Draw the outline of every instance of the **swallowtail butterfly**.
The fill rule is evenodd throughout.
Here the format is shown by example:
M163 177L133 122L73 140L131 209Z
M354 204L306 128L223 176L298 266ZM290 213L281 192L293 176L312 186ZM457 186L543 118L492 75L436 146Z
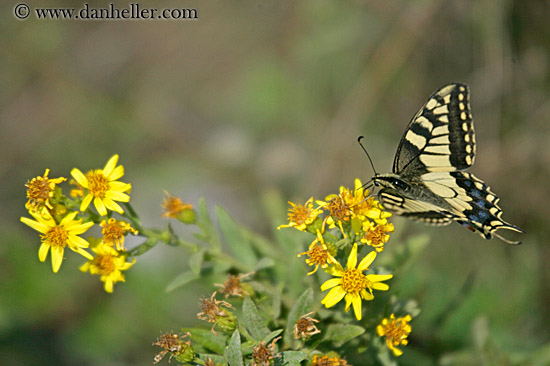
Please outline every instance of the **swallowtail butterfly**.
M486 239L491 239L493 235L510 244L520 244L520 242L509 241L496 233L500 228L523 233L521 229L501 219L502 211L498 205L499 199L484 182L465 170L474 164L476 146L474 129L469 100L469 87L463 84L448 84L437 90L411 120L398 147L391 174L375 174L372 180L375 185L381 187L378 196L383 206L396 214L433 225L448 225L454 220L472 231L476 231Z

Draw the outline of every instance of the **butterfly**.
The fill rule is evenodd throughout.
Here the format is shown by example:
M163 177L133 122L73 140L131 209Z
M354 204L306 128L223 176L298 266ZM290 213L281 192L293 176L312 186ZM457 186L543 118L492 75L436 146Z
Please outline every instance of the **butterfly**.
M474 164L476 149L475 135L470 105L469 87L463 84L453 83L444 86L432 94L424 105L411 120L401 140L395 157L391 174L379 174L375 172L372 182L379 187L378 197L384 208L411 219L434 225L447 225L454 221L479 234L486 239L490 239L494 236L510 244L520 244L520 242L508 240L497 234L496 230L505 229L524 234L523 230L501 219L502 211L498 205L499 198L491 191L489 186L472 174L464 171Z

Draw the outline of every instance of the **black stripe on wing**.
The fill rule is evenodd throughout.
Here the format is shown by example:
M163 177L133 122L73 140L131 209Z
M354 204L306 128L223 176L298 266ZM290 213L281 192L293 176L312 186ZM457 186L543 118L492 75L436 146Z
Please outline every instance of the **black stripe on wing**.
M380 191L378 197L383 207L399 215L431 225L441 226L450 224L452 220L449 216L445 214L435 205L416 200L412 200L401 196L397 191L389 188L385 188Z
M470 107L469 88L463 84L448 84L435 92L428 100L411 121L399 145L393 164L393 173L406 177L414 177L429 172L447 172L465 169L474 163L475 155L475 135Z

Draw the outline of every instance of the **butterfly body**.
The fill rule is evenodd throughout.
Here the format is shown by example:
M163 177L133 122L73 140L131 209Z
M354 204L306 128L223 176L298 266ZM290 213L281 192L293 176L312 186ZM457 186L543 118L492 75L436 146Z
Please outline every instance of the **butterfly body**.
M498 198L483 181L464 170L474 164L476 147L474 127L470 109L468 86L462 84L448 84L436 91L412 119L399 145L394 161L392 174L376 174L373 178L374 184L381 187L378 196L383 206L397 214L433 225L446 225L455 221L489 239L494 235L511 244L520 244L505 239L495 233L499 228L520 232L524 231L500 219L503 211L498 207Z

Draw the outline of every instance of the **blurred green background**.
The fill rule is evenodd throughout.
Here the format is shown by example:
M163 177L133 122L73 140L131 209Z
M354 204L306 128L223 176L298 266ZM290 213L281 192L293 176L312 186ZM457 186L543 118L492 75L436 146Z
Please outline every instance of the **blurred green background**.
M414 321L411 342L400 362L412 365L415 353L423 353L434 364L474 346L476 323L486 322L496 348L514 357L531 353L550 342L550 249L549 245L550 189L550 5L545 0L413 1L365 1L291 0L139 2L142 7L197 8L199 20L110 21L18 20L12 15L16 0L2 2L0 26L0 171L1 219L0 274L0 365L150 365L157 350L149 345L163 331L197 324L198 298L214 289L196 284L166 294L165 286L187 266L183 249L160 246L140 258L127 275L127 283L116 285L114 294L106 294L97 278L77 271L81 262L70 252L59 273L53 275L50 264L38 262L38 234L18 221L25 214L25 182L51 168L51 177L67 176L74 166L84 171L101 167L116 152L127 171L123 181L132 183L132 203L148 227L164 225L160 207L165 189L191 203L204 195L210 205L221 204L239 221L270 238L273 227L261 205L265 192L277 192L283 201L303 202L312 195L320 199L342 185L353 186L353 178L370 179L372 172L355 139L363 134L378 171L389 172L398 142L408 122L433 91L449 81L469 84L479 152L473 170L500 196L505 219L527 230L523 246L511 247L496 240L486 241L458 226L433 228L396 219L397 233L389 245L399 247L399 239L415 233L428 233L431 242L413 266L399 272L398 295L417 299L423 312ZM29 1L30 6L82 7L83 1ZM470 288L454 307L448 307L467 282ZM97 1L89 6L106 6L107 2ZM286 221L285 211L281 211L280 224Z

